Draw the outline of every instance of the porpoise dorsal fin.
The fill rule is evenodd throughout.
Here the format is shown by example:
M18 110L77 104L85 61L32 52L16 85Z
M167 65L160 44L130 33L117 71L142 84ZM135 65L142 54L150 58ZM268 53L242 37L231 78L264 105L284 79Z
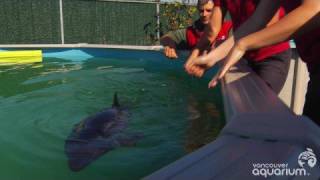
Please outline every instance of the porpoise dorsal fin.
M120 107L120 105L118 100L117 91L116 93L115 91L114 96L112 107Z

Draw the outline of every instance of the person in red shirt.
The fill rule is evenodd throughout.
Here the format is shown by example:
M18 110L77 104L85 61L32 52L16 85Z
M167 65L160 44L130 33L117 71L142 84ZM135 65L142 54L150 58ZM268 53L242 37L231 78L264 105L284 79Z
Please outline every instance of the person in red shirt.
M171 31L164 35L160 40L161 43L164 47L164 54L169 58L173 59L178 58L177 49L191 50L195 47L199 40L202 35L203 35L205 27L209 22L212 11L214 5L213 0L199 0L197 6L200 18L197 20L190 26L184 29L180 29L175 31ZM228 21L223 24L221 30L218 36L216 41L211 44L212 47L217 43L224 40L228 37L229 32L232 27L232 22Z
M217 75L215 75L209 84L209 87L214 87L230 68L233 65L239 61L247 51L271 45L292 38L294 38L300 57L306 62L308 69L310 78L308 86L303 114L309 117L320 126L320 112L317 107L320 97L320 15L320 0L277 0L279 1L268 0L261 4L251 20L246 23L250 24L254 24L259 21L264 22L271 17L271 13L276 11L276 9L282 5L290 13L276 23L259 31L259 29L249 28L244 28L234 33L239 35L238 37L233 39L229 39L224 43L229 43L234 40L232 48L225 48L225 46L218 50L215 58L220 58L227 57L223 66ZM211 62L208 61L216 61L213 59L205 59L204 61L195 63L200 67ZM268 12L264 10L268 8Z
M281 90L286 80L289 68L291 56L291 50L288 41L284 41L277 44L252 51L247 52L245 55L245 59L247 59L250 66L265 82L274 92L278 94ZM185 65L186 71L190 74L198 76L202 76L204 71L200 73L195 73L193 64L200 51L204 48L203 44L206 44L205 41L210 42L217 36L215 32L219 32L221 25L221 23L227 11L230 13L233 25L234 30L236 30L249 19L256 9L260 1L258 0L215 0L215 5L213 13L211 17L211 22L210 27L206 35L203 39L199 41L199 46L191 54ZM267 25L269 26L276 22L286 14L283 8L279 8ZM210 64L208 68L214 65L215 63Z

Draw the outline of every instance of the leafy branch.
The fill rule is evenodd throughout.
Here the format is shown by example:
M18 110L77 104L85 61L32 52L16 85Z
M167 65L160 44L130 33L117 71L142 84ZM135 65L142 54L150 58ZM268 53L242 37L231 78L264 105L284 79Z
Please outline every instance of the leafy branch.
M185 28L191 25L196 14L197 10L195 6L186 5L185 3L175 2L173 3L166 3L161 6L161 10L162 10L159 15L160 20L160 24L158 25L157 26L157 21L158 15L156 14L151 22L146 23L144 26L144 31L146 35L147 38L154 44L160 41L159 40L157 36L158 31L160 34L160 36L169 31L173 31L179 29Z

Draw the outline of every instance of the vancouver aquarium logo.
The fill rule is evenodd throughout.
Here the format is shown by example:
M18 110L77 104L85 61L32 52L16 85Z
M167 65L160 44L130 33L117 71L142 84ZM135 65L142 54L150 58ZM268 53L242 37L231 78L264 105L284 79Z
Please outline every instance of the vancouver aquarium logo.
M289 163L254 163L253 165L252 174L255 176L261 176L266 178L270 177L279 176L310 176L310 175L309 171L316 166L317 162L317 159L315 154L311 148L306 148L305 152L300 153L297 159L298 165L289 167Z

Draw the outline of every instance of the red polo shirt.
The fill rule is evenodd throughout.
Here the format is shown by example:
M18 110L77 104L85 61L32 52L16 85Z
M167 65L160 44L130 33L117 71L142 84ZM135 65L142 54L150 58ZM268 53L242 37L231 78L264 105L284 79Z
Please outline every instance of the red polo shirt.
M300 36L295 38L294 40L296 44L297 49L302 60L306 62L310 73L314 73L318 71L320 71L320 27L313 30ZM284 0L283 3L283 7L286 8L286 11L289 12L301 5L301 0Z
M228 10L231 16L232 21L234 30L237 30L240 26L243 23L253 14L259 2L259 0L214 0L215 6L219 6ZM290 48L288 41L270 46L256 50L252 51L248 51L245 55L245 58L249 60L256 61L261 61L265 59L266 58L284 51ZM279 15L281 19L285 14L284 9L280 7L280 11Z
M204 26L200 21L196 21L193 25L188 27L186 30L186 40L189 48L192 49L196 46L201 37L204 33ZM228 37L229 33L232 28L232 23L231 21L227 21L223 23L220 31L217 37L215 42L213 42L212 47L218 41L223 41Z

